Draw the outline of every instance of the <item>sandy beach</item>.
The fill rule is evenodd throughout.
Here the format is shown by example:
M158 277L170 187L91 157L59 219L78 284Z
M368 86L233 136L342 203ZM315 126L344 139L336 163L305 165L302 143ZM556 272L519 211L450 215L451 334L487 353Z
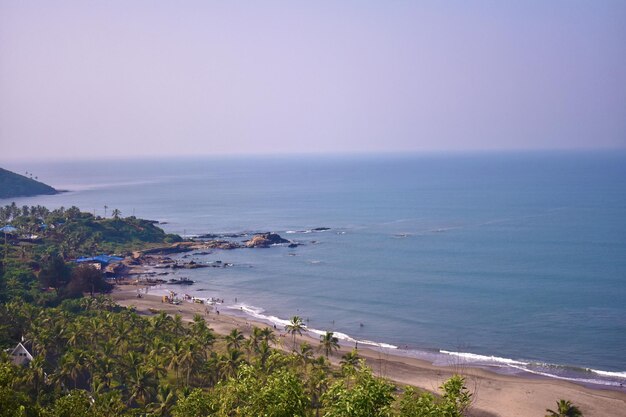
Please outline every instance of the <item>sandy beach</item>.
M475 417L519 417L544 416L546 408L554 408L555 402L560 399L568 399L578 406L586 417L626 417L626 392L592 389L565 381L540 377L525 377L501 375L481 369L458 366L438 367L424 361L360 347L359 353L376 374L387 378L399 384L406 384L431 391L437 391L437 387L454 373L460 373L466 377L468 387L474 392L475 400L470 414ZM267 328L268 324L226 314L221 311L219 315L214 311L207 313L207 306L190 302L174 305L162 302L161 296L145 294L141 298L137 298L138 285L118 285L111 297L122 306L133 306L139 314L152 315L151 310L165 311L169 314L180 314L184 320L190 321L196 313L206 318L210 327L218 334L226 334L236 327L247 336L254 326ZM284 330L276 329L283 343L276 346L289 352L291 344L291 336L285 334ZM308 341L314 347L319 346L319 339L306 335L298 338L300 342ZM330 360L337 365L341 356L352 348L343 347Z

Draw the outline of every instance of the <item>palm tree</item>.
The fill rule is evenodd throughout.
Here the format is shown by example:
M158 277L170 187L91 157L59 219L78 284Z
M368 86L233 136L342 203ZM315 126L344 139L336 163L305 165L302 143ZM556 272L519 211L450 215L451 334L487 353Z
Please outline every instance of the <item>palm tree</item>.
M199 349L197 349L196 344L192 341L186 341L183 346L183 350L179 359L180 367L185 371L186 377L185 382L185 386L189 386L191 375L194 369L196 369L198 364L200 363Z
M261 341L263 338L263 330L258 327L254 326L251 334L248 340L248 346L249 350L253 352L257 352Z
M574 405L570 401L562 400L557 401L557 412L550 409L545 409L549 414L546 415L546 417L582 417L583 415L581 411Z
M261 366L261 369L265 371L268 358L269 358L272 352L268 342L264 340L260 343L258 351L258 360Z
M177 382L179 378L179 370L181 363L180 359L181 359L184 353L184 348L182 343L180 339L175 339L174 342L167 347L168 351L169 361L168 369L171 370L173 369L175 372Z
M112 217L115 219L119 219L120 215L121 215L121 211L117 208L112 211Z
M309 343L305 342L300 345L300 351L298 355L304 366L306 369L306 366L312 358L313 356L313 348Z
M227 343L227 348L230 349L240 349L241 346L245 339L245 338L241 332L237 329L233 329L229 334L225 336L225 339Z
M353 351L347 353L343 355L341 360L340 363L343 369L344 368L353 369L357 367L359 364L360 358L356 349L351 350Z
M144 405L148 403L151 398L157 383L150 372L141 367L134 369L134 372L131 372L127 379L129 390L129 403L130 405L133 401L140 405Z
M333 350L339 350L339 341L337 337L335 337L333 332L329 332L327 331L325 335L320 336L320 350L323 350L327 359Z
M91 370L92 376L93 374L92 380L99 381L103 388L108 390L111 386L113 379L115 371L116 366L117 362L107 355L105 354L97 361L97 365Z
M165 367L164 359L160 352L164 350L163 348L157 348L150 351L147 358L146 363L146 367L150 372L154 374L157 379L161 379L167 375L167 371Z
M25 380L32 385L37 396L39 398L40 393L46 381L46 374L44 370L44 364L45 362L43 356L36 356L28 365L28 371L25 376Z
M236 349L228 349L227 353L221 356L219 362L219 366L221 370L222 376L227 377L234 377L240 364L243 362L243 353Z
M261 330L261 340L267 342L268 344L275 343L276 341L276 336L271 328L267 327L265 327L265 328Z
M297 316L292 316L290 323L285 326L285 330L292 335L293 341L293 351L296 351L296 334L302 335L302 331L307 328L306 327L301 317Z
M162 417L170 416L172 407L176 404L176 397L175 393L169 385L165 384L166 385L159 385L156 397L156 401L152 403L147 407L153 414L157 416Z
M79 350L69 350L61 359L59 368L57 372L57 380L67 388L64 382L73 382L74 388L76 388L78 379L84 369L84 364L85 356L83 351Z
M162 311L157 315L153 316L150 320L154 330L167 330L169 323L172 319L168 314L163 311Z
M314 368L306 381L307 392L311 400L311 407L315 409L317 417L321 414L319 412L322 405L321 399L328 388L327 371L323 368ZM325 359L320 356L321 361Z
M173 323L171 324L173 333L178 336L182 336L185 332L185 326L183 322L182 317L180 314L176 314L173 319Z

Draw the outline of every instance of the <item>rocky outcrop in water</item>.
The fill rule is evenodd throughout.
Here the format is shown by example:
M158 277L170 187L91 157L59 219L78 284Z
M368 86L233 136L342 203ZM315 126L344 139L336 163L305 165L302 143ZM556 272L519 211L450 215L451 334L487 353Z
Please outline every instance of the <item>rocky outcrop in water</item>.
M239 243L230 241L220 240L212 240L204 243L203 246L210 249L222 249L227 250L240 248L241 246Z
M283 239L280 235L273 233L264 233L255 235L249 240L244 242L245 246L249 248L266 248L272 246L270 245L279 244L290 243L290 241Z

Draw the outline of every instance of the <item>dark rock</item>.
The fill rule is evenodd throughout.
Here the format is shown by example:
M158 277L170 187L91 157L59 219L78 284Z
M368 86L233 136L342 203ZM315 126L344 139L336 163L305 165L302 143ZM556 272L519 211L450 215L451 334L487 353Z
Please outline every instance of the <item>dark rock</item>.
M235 242L228 241L222 240L212 240L205 243L206 246L211 249L222 249L227 250L240 248L241 246L239 243Z
M264 233L255 235L249 240L244 242L247 248L266 248L272 245L277 244L290 243L290 241L284 239L277 234L273 233Z
M194 263L190 263L186 265L187 270L188 269L192 269L205 268L209 267L209 265L203 264Z
M214 234L205 234L197 236L198 239L217 239L221 236L220 235Z
M220 234L206 233L208 234L203 234L196 237L199 239L209 239L213 240L214 239L235 238L239 238L244 237L248 235L247 233L238 233L224 234Z
M141 252L145 255L155 255L159 254L160 255L176 253L181 253L191 251L192 249L188 247L181 244L176 244L178 245L173 245L169 247L163 247L148 249Z
M318 227L311 230L316 231L326 231L331 229L327 227L326 227Z

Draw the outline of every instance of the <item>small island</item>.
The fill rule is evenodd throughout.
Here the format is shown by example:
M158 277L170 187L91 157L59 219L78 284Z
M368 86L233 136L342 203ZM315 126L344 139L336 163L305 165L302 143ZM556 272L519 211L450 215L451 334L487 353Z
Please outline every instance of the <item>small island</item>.
M54 188L35 179L15 173L0 167L0 198L25 197L39 195L50 195L57 194L60 192Z

